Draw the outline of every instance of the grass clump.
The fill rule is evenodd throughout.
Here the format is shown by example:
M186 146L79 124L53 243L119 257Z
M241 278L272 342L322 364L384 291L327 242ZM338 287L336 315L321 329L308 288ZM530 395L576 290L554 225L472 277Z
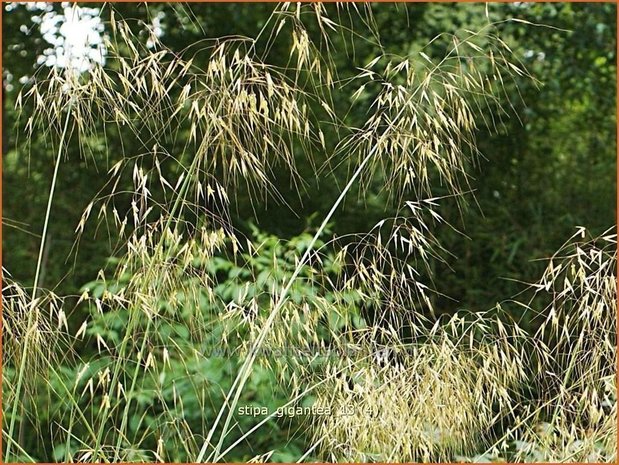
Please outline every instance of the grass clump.
M316 402L329 406L336 413L317 421L315 435L325 459L350 462L439 462L452 460L454 456L470 454L484 445L492 427L500 416L508 414L519 396L518 391L526 379L526 355L519 345L523 335L515 325L510 331L497 319L483 313L469 315L456 315L433 327L419 332L417 341L405 343L394 340L354 363L346 374L326 383Z

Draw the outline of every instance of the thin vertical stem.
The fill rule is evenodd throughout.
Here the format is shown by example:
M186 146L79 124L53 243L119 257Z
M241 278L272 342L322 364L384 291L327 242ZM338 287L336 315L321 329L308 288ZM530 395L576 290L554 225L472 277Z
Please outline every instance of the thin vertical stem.
M262 344L276 317L288 298L289 291L314 249L314 245L339 207L368 162L375 154L377 147L376 145L361 162L333 205L315 234L286 285L282 290L274 307L259 334L234 383L236 386L234 398L229 408L218 443L213 453L215 457L218 457L236 406L240 398L242 391L251 371L251 367L255 359L258 347ZM226 402L221 408L207 439L204 443L197 458L197 462L202 462L211 438L225 409Z
M26 358L28 353L32 331L32 327L36 305L37 292L40 278L40 274L43 258L52 205L59 171L59 167L63 150L68 132L69 124L72 112L72 103L69 103L56 158L55 163L43 227L33 286L30 310L28 316L28 322L26 331L16 387L8 432L8 437L13 438L19 400L25 374ZM9 461L10 457L12 441L7 441L5 460Z

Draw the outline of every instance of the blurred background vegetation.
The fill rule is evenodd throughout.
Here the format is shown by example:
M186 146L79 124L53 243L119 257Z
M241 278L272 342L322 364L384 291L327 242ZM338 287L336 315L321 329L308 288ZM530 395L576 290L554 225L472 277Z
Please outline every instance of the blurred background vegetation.
M514 17L549 28L514 21L501 25L501 37L538 81L522 81L518 87L508 87L497 106L512 107L510 119L487 113L488 120L500 119L497 131L480 124L477 137L483 157L471 172L470 184L474 194L465 205L446 198L440 214L464 234L440 226L435 233L442 245L454 255L448 265L436 263L437 289L446 296L434 303L440 312L452 313L459 309L487 310L525 290L525 284L537 281L545 265L538 260L552 255L580 224L597 236L616 222L616 5L608 3L561 3L449 4L373 4L374 25L381 39L362 41L353 53L334 40L332 57L344 80L379 53L405 54L419 50L438 34L464 28L477 30L489 21ZM62 12L63 4L3 4L3 270L26 288L32 285L55 154L47 133L24 137L27 119L19 119L15 107L18 92L27 90L51 45L39 26L44 15ZM96 292L96 273L117 255L114 232L92 222L76 248L74 232L85 207L107 183L107 170L124 155L140 147L116 146L118 138L90 142L90 150L83 154L78 143L69 145L58 180L40 286L77 299L85 285ZM266 244L263 262L258 261L258 274L275 254L285 264L287 250L278 246L278 239L293 240L290 247L302 250L309 237L306 232L317 226L337 197L348 174L345 166L334 169L331 180L314 189L312 168L305 159L296 163L302 178L307 178L306 192L298 196L284 173L274 173L278 189L287 203L250 201L248 190L238 189L233 208L233 223L244 233ZM167 48L177 51L194 48L204 36L257 35L271 12L274 4L167 4L115 4L116 14L132 21L136 35L144 25L156 25ZM369 230L396 208L383 192L371 186L365 194L350 195L330 225L329 233L337 236ZM229 273L227 293L242 276L233 263L223 261L213 264L218 273ZM191 366L195 375L220 373L220 383L234 367ZM260 441L270 443L287 425L273 424L273 430L265 429L253 446L260 450ZM270 390L269 372L258 372L252 378L254 391ZM301 449L293 440L277 460L295 459ZM195 398L196 406L186 405L195 422L203 421L203 405ZM516 306L511 310L526 328L536 323ZM348 125L360 126L367 115L361 112L347 114ZM288 50L270 52L274 65L286 63ZM354 88L345 87L333 94L344 102L351 100ZM63 459L64 449L55 449L53 458L41 450L41 458ZM99 10L104 26L110 21L110 7ZM431 43L428 54L440 54L441 41ZM338 134L325 134L328 146L333 146ZM195 52L194 66L209 57ZM353 19L363 31L363 15ZM272 396L274 404L286 396L280 393ZM130 205L115 204L119 211L127 211ZM220 395L221 391L213 390L211 401ZM338 14L334 5L329 5L334 17Z

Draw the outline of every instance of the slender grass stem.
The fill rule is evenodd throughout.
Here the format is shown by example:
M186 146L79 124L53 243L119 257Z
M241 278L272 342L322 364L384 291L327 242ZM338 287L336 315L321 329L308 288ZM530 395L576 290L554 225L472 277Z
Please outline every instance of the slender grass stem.
M262 344L281 309L287 300L289 291L297 278L306 262L314 250L314 246L318 239L369 161L374 155L376 150L374 149L366 155L355 171L331 208L316 232L286 285L282 290L274 307L259 334L240 370L235 381L236 388L233 400L226 417L218 443L213 453L217 457L221 448L244 386L250 374L252 365L255 360L257 350ZM204 458L209 443L206 440L201 449L196 461L201 463ZM219 414L209 434L209 438L217 426L222 412L226 405L224 404L220 410Z
M27 329L25 334L23 347L14 397L14 403L12 409L8 432L9 437L13 438L18 407L25 374L26 361L33 329L32 325L37 304L37 294L41 269L50 217L60 165L63 150L68 133L69 125L72 113L72 104L70 101L67 111L56 157L53 175L49 193L38 256L33 286L31 304L28 315L28 320ZM5 456L5 460L9 462L11 455L11 447L14 442L7 442Z

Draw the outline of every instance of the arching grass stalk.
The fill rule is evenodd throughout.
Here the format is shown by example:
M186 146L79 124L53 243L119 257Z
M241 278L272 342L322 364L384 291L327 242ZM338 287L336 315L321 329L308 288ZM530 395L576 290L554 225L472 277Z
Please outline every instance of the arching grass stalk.
M297 401L338 375L343 373L354 365L358 361L354 361L338 369L328 376L308 387L288 401L282 406L279 408L285 408L292 405ZM246 432L232 444L226 448L223 452L214 457L213 461L216 462L221 459L255 431L277 415L277 410L269 414L258 423ZM310 447L297 462L298 463L311 453L317 446L317 443ZM211 461L211 457L206 461ZM369 354L366 358L370 358Z
M30 460L32 463L36 463L37 461L26 452L19 444L16 440L11 437L7 433L3 431L3 436L4 438L7 442L7 446L11 444L14 444L15 446L23 456Z
M63 149L68 132L69 124L72 114L72 108L73 104L71 100L68 105L55 162L54 170L48 198L36 269L34 278L30 310L28 314L28 322L26 332L24 338L24 342L17 380L8 432L8 437L14 438L15 423L19 401L21 391L25 374L26 360L28 353L32 326L36 309L37 301L36 301L41 269L46 243L46 239L54 196ZM9 462L13 441L7 441L6 451L4 459Z
M217 459L231 421L233 413L240 398L244 386L248 378L259 347L260 347L279 312L287 300L289 291L307 261L314 250L314 246L329 222L363 170L376 151L374 148L361 162L331 208L313 237L286 285L282 290L274 307L260 332L238 374L233 387L235 393L223 426L219 441L212 454ZM227 401L222 406L209 434L209 439L214 432L225 408ZM208 437L203 445L197 458L197 462L203 461L209 442Z

